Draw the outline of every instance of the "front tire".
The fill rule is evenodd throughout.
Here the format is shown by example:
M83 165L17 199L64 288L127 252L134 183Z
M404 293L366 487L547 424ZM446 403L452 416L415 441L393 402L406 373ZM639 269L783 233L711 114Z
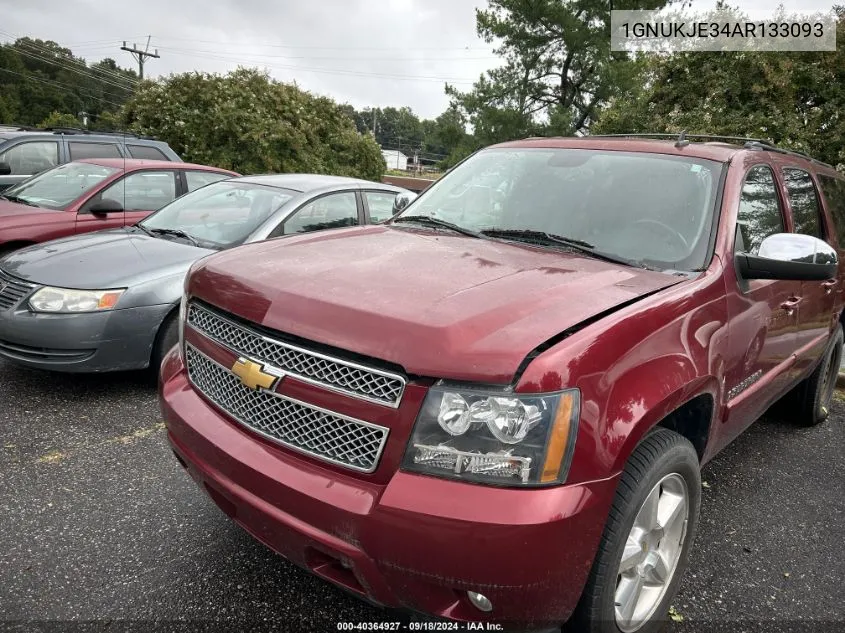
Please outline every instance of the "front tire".
M647 435L631 455L623 472L587 584L573 618L574 630L595 633L652 633L662 628L686 565L698 522L701 496L701 483L698 455L688 439L668 429L658 428Z
M151 356L149 368L152 378L157 379L164 358L171 348L178 343L178 312L171 312L165 319L159 329Z

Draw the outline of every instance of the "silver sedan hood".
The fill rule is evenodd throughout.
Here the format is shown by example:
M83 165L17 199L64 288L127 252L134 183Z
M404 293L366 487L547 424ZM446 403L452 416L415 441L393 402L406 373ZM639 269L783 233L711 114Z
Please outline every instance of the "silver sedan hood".
M196 247L178 240L151 237L136 229L122 228L80 235L39 244L16 251L0 261L0 268L14 276L38 284L83 289L98 289L130 286L187 270L193 262L216 251Z

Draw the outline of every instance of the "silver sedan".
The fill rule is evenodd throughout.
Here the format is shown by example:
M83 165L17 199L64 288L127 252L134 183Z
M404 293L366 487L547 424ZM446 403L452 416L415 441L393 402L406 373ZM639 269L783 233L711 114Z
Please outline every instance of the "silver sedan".
M395 207L402 207L413 194L395 186L349 178L318 175L288 174L232 178L203 187L175 201L133 226L70 237L25 248L0 259L0 356L20 365L65 372L99 372L160 367L161 358L177 340L178 307L185 275L194 261L217 251L273 237L389 220Z

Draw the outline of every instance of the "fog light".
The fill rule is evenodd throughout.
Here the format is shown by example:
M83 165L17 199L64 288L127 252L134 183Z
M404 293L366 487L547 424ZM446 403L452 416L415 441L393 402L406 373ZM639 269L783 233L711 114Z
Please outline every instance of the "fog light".
M492 604L490 600L485 596L481 594L476 592L468 591L467 595L470 601L475 607L484 612L488 612L492 611Z

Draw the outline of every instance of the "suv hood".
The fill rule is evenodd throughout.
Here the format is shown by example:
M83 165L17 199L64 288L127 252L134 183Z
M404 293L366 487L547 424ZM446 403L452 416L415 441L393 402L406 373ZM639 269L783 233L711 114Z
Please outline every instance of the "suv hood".
M618 265L562 251L462 236L448 232L386 226L370 226L286 238L250 245L204 259L191 277L189 292L218 307L269 328L399 365L412 375L503 384L511 381L524 358L537 346L586 320L614 307L684 280L678 276Z
M180 242L151 237L139 231L121 228L84 234L38 244L13 252L0 262L0 267L11 275L37 284L82 289L102 289L124 287L170 274L176 269L187 270L193 261L212 252Z

